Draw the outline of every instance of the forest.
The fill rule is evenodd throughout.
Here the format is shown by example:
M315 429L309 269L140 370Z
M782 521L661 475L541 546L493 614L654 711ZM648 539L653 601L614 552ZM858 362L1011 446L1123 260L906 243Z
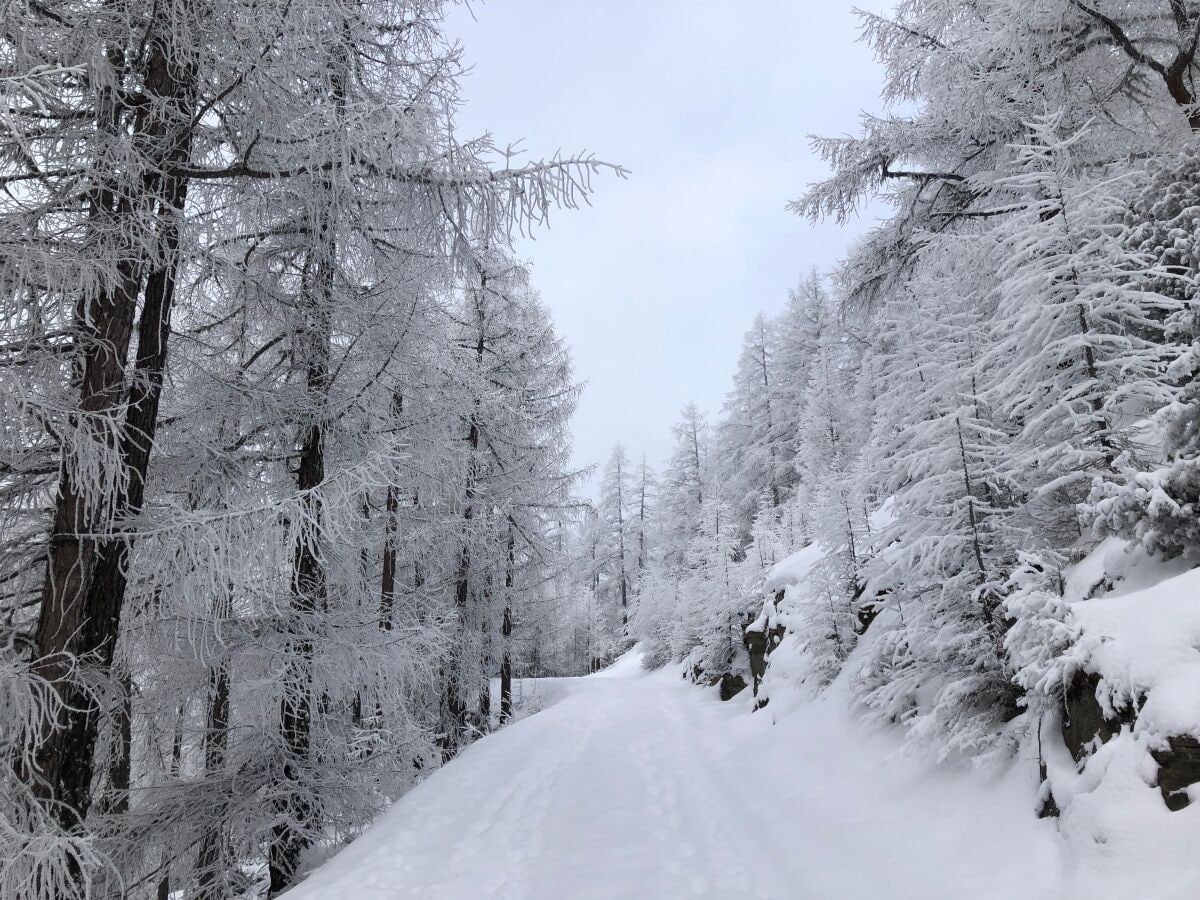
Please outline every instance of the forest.
M634 650L644 666L764 719L825 697L899 736L904 754L989 777L1031 760L1027 817L1056 819L1067 849L1141 825L1162 838L1153 864L1174 868L1174 898L1197 888L1200 716L1200 143L1200 4L1186 0L901 0L887 13L856 13L883 73L882 112L862 114L858 134L812 140L829 174L789 203L799 221L846 223L869 208L883 211L844 257L798 277L780 312L752 314L723 407L681 409L665 461L620 444L595 472L572 462L570 421L584 385L517 243L630 173L587 152L530 161L487 136L465 138L455 124L464 89L463 48L446 32L442 0L15 0L2 6L0 189L0 898L267 898L289 889L423 782L431 789L471 744L502 738L534 684L595 674ZM568 896L475 891L379 896ZM1108 865L1130 865L1116 836Z

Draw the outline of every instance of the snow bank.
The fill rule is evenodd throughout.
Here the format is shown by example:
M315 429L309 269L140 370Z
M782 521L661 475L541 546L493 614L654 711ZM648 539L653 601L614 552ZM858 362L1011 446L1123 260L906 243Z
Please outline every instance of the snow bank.
M1010 837L1028 838L1039 802L1051 793L1061 815L1038 822L1035 833L1057 832L1058 863L1036 855L1030 882L1013 881L1011 897L1057 896L1069 900L1102 900L1132 897L1148 900L1178 900L1200 897L1200 784L1184 789L1193 804L1176 812L1167 808L1160 786L1160 761L1179 748L1169 740L1200 735L1200 569L1187 570L1187 562L1154 560L1122 540L1110 537L1066 573L1064 585L1066 649L1051 665L1059 684L1071 683L1078 672L1092 679L1101 711L1113 720L1111 740L1093 739L1078 763L1064 742L1062 712L1055 708L1038 727L1026 716L1004 726L1009 737L1024 736L1013 759L988 776L952 761L939 767L905 741L903 728L869 724L857 700L863 663L885 638L893 611L885 610L862 637L831 686L823 689L802 639L792 628L811 599L810 580L823 553L813 545L783 560L768 576L769 593L757 626L789 628L772 653L759 695L771 700L755 717L771 722L777 750L762 749L762 754L797 754L810 764L820 755L812 740L824 741L829 757L818 763L832 772L845 764L851 721L865 742L890 742L889 766L924 786L913 794L926 804L950 783L958 794L940 814L955 824L961 810L982 803L1000 805ZM914 830L925 838L935 826L914 820ZM839 738L830 734L833 718L844 717ZM1014 848L1014 856L1024 869L1024 848ZM1040 765L1044 764L1048 782L1040 787ZM796 798L799 810L808 798ZM762 766L785 765L781 759Z
M1110 714L1128 706L1138 710L1134 732L1153 740L1184 734L1200 735L1200 569L1195 569L1133 593L1105 597L1075 604L1070 613L1082 632L1074 653L1082 669L1102 676L1100 699Z
M939 764L906 752L901 729L868 722L856 711L847 678L841 678L814 699L804 690L785 690L778 681L769 706L735 720L732 752L750 775L743 779L742 790L766 792L770 809L760 826L766 842L794 859L806 874L793 895L826 898L890 897L899 900L928 900L939 897L979 900L1048 900L1059 897L1063 864L1054 824L1032 815L1037 789L1037 756L1028 753L1005 770L986 777L964 764ZM804 842L788 840L797 831L797 823L804 823Z
M814 542L781 560L768 570L764 586L769 593L802 583L811 575L814 568L825 556L826 551L820 543ZM873 532L881 532L895 521L893 500L889 497L874 511L867 518Z
M1083 766L1077 766L1058 736L1059 719L1052 717L1043 723L1042 747L1048 776L1058 803L1062 806L1059 829L1064 852L1063 897L1067 900L1125 900L1194 900L1200 893L1200 806L1194 805L1176 813L1168 810L1155 783L1157 767L1145 744L1127 731L1099 747Z
M768 571L765 581L765 589L770 593L801 582L808 577L814 566L824 557L824 552L820 545L814 543L786 557L776 564Z
M1092 740L1089 753L1078 763L1063 743L1061 719L1055 714L1042 723L1041 740L1050 791L1061 810L1061 834L1067 851L1066 890L1069 898L1131 897L1179 900L1200 895L1200 788L1185 789L1193 805L1172 812L1164 802L1162 761L1173 768L1171 738L1200 736L1200 569L1175 574L1185 564L1157 562L1116 539L1104 542L1069 574L1066 593L1071 602L1069 622L1079 636L1062 661L1063 673L1080 672L1095 678L1095 701L1119 731L1108 741ZM1103 596L1084 599L1098 590Z
M636 645L613 661L610 665L586 677L595 678L632 678L643 677L646 673L646 669L644 664L645 652L641 645Z

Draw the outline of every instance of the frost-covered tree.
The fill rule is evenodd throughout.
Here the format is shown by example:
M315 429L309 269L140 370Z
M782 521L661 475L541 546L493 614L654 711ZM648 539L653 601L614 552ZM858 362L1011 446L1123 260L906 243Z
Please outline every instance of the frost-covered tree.
M1158 453L1139 435L1140 422L1165 402L1164 377L1169 353L1163 334L1163 321L1176 305L1167 296L1141 289L1134 276L1146 267L1145 261L1126 249L1121 221L1122 202L1112 194L1110 184L1083 176L1072 163L1072 146L1080 137L1059 135L1059 114L1030 121L1027 141L1014 148L1013 174L997 180L996 191L1012 210L996 230L998 259L998 307L990 324L998 339L981 362L981 390L1002 416L1020 426L1013 445L1011 477L1032 493L1026 507L1047 547L1065 550L1081 536L1075 505L1084 499L1093 475L1144 468Z
M844 220L870 198L890 202L893 212L853 251L837 273L841 324L851 344L862 347L855 404L871 429L855 480L864 511L886 500L886 513L863 540L862 601L882 613L863 652L859 682L869 706L910 723L915 738L981 755L1011 742L998 739L1018 693L1012 679L1028 659L1026 636L1006 643L1007 630L1037 634L1048 604L1006 602L1012 592L1031 597L1029 572L1040 572L1037 591L1053 591L1067 561L1088 547L1077 507L1097 476L1108 485L1092 496L1101 525L1120 531L1145 522L1162 452L1147 424L1189 364L1167 373L1180 341L1191 340L1173 245L1187 255L1186 228L1150 226L1145 210L1158 199L1186 218L1184 190L1170 188L1172 175L1147 190L1143 167L1188 140L1196 125L1190 83L1200 9L1183 3L1157 9L1125 3L901 3L891 15L862 14L865 32L884 66L886 115L865 117L860 135L816 142L833 170L794 206L801 213ZM812 497L805 509L827 510L829 499ZM797 496L812 495L802 473Z
M956 282L960 264L978 256L962 253L949 255L945 272L933 271L911 286L916 295L888 302L879 320L887 335L879 366L889 380L880 393L875 433L867 451L867 465L881 478L880 493L890 498L889 521L872 539L874 546L864 572L876 607L890 610L886 625L877 626L862 685L867 703L888 717L912 720L922 738L948 746L955 741L979 742L1012 701L1001 645L1004 627L998 610L1017 539L1010 512L1020 494L1004 473L1008 435L994 426L992 409L978 396L975 367L981 352L980 313L944 291ZM917 700L922 694L933 699L923 708Z
M853 381L858 367L839 330L827 326L814 344L808 364L808 384L804 396L804 409L800 418L795 461L800 478L792 503L802 509L811 539L825 550L813 577L808 599L796 625L809 654L822 660L818 667L827 682L846 659L855 641L853 610L860 592L865 545L865 510L861 496L866 483L858 461L867 435L854 400Z
M775 410L776 430L780 447L777 463L785 468L781 481L789 495L795 488L799 473L793 461L799 447L802 418L806 407L812 364L818 349L833 324L831 320L832 305L825 284L813 270L793 289L789 291L787 304L775 321L776 347L774 359L777 386Z
M603 546L605 594L618 609L622 630L626 630L639 556L639 533L635 531L636 517L642 508L638 497L634 471L623 446L617 445L613 450L601 478L598 511L604 530Z
M648 464L644 453L636 469L633 486L634 495L631 513L635 558L635 572L639 574L649 567L658 556L657 538L658 518L657 508L658 496L658 483L656 473Z
M748 541L761 489L768 492L775 508L783 502L789 455L776 423L782 414L775 360L777 341L773 322L760 313L746 336L719 424L715 451L724 491L731 506L734 527L741 532L743 542Z
M275 890L286 886L308 844L351 834L426 765L436 728L436 666L455 607L446 591L461 510L454 426L471 391L445 313L485 248L504 247L512 230L543 221L551 206L577 204L596 165L586 158L520 166L493 153L489 140L461 143L449 127L458 97L456 51L443 36L440 3L328 2L273 7L217 2L20 8L7 21L4 81L14 97L0 137L1 215L11 235L0 264L5 291L4 441L5 689L21 731L4 745L20 754L0 804L0 821L14 825L3 866L27 896L72 896L123 882L211 897L243 892L242 863L266 858ZM529 318L515 322L549 349L526 357L523 384L547 386L561 349ZM503 562L539 542L492 531L492 597L511 596ZM526 397L518 447L551 445L538 422ZM560 476L538 467L519 482L545 484Z
M1179 307L1163 321L1164 338L1174 352L1164 382L1171 398L1157 415L1166 464L1118 481L1107 479L1096 486L1090 499L1090 516L1099 528L1140 542L1148 551L1168 557L1195 553L1200 547L1200 470L1196 461L1200 455L1200 327L1195 286L1200 260L1195 222L1200 203L1200 171L1193 146L1157 162L1150 178L1131 203L1125 219L1129 229L1124 238L1128 251L1142 255L1152 267L1134 275L1133 287L1174 299Z
M498 668L502 678L502 704L511 714L511 677L512 641L521 577L546 547L547 516L556 508L571 477L566 468L567 424L576 396L568 358L536 296L530 292L524 272L496 252L481 252L474 257L475 277L467 282L461 301L450 310L460 362L451 372L453 387L461 380L459 441L456 456L461 489L455 493L453 507L461 522L457 559L453 565L454 621L448 656L443 660L440 739L443 755L450 755L466 743L472 731L487 730L490 718L490 677Z
M710 677L727 671L740 645L742 618L747 611L747 599L742 590L742 568L738 561L739 538L733 523L730 507L719 490L713 490L701 506L697 531L689 544L685 560L686 572L681 578L681 599L673 644L674 657L685 660L695 674Z
M690 403L682 410L681 419L672 427L673 441L672 453L662 477L659 494L662 550L664 562L668 567L682 567L691 538L698 532L701 508L711 491L710 429L706 417L694 403Z

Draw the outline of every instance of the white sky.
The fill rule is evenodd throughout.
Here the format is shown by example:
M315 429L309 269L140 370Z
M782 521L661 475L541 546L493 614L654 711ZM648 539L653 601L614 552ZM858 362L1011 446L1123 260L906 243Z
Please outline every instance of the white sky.
M777 311L786 301L787 292L811 266L827 272L870 222L813 227L784 208L826 170L808 147L807 135L855 133L860 110L879 111L881 72L859 37L852 7L887 9L889 0L494 0L451 11L449 31L463 43L470 72L458 125L464 137L492 130L499 145L519 139L529 159L586 150L631 169L630 179L598 178L591 208L554 214L551 227L518 247L532 262L532 278L572 350L578 378L587 382L573 425L577 464L600 463L617 442L659 465L669 453L671 424L684 404L693 399L715 418L730 382L743 335L757 311Z

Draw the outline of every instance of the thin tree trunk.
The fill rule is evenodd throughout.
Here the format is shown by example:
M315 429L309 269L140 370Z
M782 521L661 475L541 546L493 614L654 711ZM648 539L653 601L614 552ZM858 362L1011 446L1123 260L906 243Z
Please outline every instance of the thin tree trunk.
M443 673L443 704L441 746L443 761L451 758L461 746L466 732L466 701L463 695L462 672L463 647L461 639L458 647L452 648L447 668ZM466 502L463 512L464 533L455 580L455 606L460 622L460 629L465 628L469 602L471 563L470 537L477 489L475 482L475 457L478 449L480 435L475 412L469 425L467 439L469 454L468 471L465 494Z
M627 636L628 628L628 582L626 570L626 560L623 482L624 475L621 457L617 461L617 518L618 530L620 577L620 597L622 612L622 637Z
M479 671L476 719L473 725L476 732L485 733L490 730L491 708L490 674L494 658L494 647L491 638L491 628L490 611L492 603L492 584L493 574L490 570L484 575L486 587L482 593L480 608L482 613L480 624L480 666Z
M508 537L505 576L505 603L501 629L502 645L502 658L500 674L500 723L504 724L511 719L513 711L512 686L512 657L511 638L513 626L512 592L514 584L515 550L515 538L514 529L510 525Z
M779 508L782 499L780 488L776 478L777 466L777 449L772 437L774 431L773 420L773 411L771 401L768 363L766 355L767 349L767 338L764 325L760 322L759 336L760 340L760 362L765 410L766 414L766 432L765 439L768 445L771 470L770 475L770 486L773 508Z
M986 570L983 556L974 496L965 449L965 445L960 418L956 415L956 424L964 484L967 500L968 523L971 531L971 538L974 558L978 569L979 583L982 587L986 580ZM982 596L981 603L985 623L990 629L994 623L994 601Z
M645 545L646 525L646 505L647 473L645 456L643 455L641 470L639 508L638 560L638 572L642 571L646 566L646 549Z
M211 665L209 671L209 693L204 740L205 773L209 779L219 778L223 775L228 747L230 718L230 673L227 659L222 657ZM197 900L219 900L223 893L221 876L225 858L225 824L223 820L211 824L201 841L197 856L197 878L199 886ZM227 593L220 599L216 612L219 623L232 616L232 597Z
M398 520L398 488L394 485L389 485L387 489L382 567L379 626L382 630L389 631L393 629L393 621L397 568L397 548L396 544Z
M289 790L280 800L287 823L275 826L269 861L272 894L289 886L301 853L307 845L317 814L311 799L298 788L302 769L309 763L312 719L312 671L313 641L307 626L315 612L324 606L326 583L320 554L322 505L318 491L325 478L324 427L318 418L309 424L302 447L296 485L302 500L302 520L294 557L292 583L293 636L289 642L280 711L280 730L285 754L282 777ZM311 397L324 398L328 385L328 307L318 312L317 339L320 345L315 359L309 363L307 382ZM327 304L332 288L332 253L319 266L317 277L319 302ZM329 229L328 221L321 228Z
M268 858L271 896L291 885L300 856L316 830L320 812L313 797L300 784L304 769L313 764L311 753L313 670L313 642L311 624L315 612L327 610L326 579L320 544L324 541L322 488L325 478L324 412L331 382L332 309L338 250L332 179L327 174L320 183L315 209L316 221L305 272L307 354L306 389L313 408L302 442L296 483L302 506L292 573L293 635L288 648L280 710L280 733L284 750L280 803L281 822L274 827ZM344 127L346 95L351 63L347 26L343 21L339 45L333 49L330 64L330 97L339 127ZM327 699L323 695L317 710L323 709Z
M388 631L392 629L397 574L399 489L395 484L389 483L386 494L385 509L384 540L382 567L379 624L382 630ZM398 391L393 398L393 412L397 420L403 415L404 398Z
M471 533L478 491L478 455L481 437L479 417L482 402L476 397L468 422L467 443L467 468L465 480L463 520L463 537L455 580L455 606L459 621L459 630L465 635L470 594L471 558ZM450 759L464 743L467 727L467 704L464 694L465 649L461 639L458 647L453 647L442 675L443 686L440 746L443 761ZM477 365L482 366L486 350L483 315L480 309L478 326L479 330L475 349ZM480 302L487 289L487 274L481 271Z
M182 750L182 734L184 715L187 710L187 706L185 702L178 707L172 741L171 764L169 774L177 779L181 772ZM170 876L173 859L168 856L164 856L160 870L162 874L157 886L156 895L157 900L170 900L171 894L171 883Z

